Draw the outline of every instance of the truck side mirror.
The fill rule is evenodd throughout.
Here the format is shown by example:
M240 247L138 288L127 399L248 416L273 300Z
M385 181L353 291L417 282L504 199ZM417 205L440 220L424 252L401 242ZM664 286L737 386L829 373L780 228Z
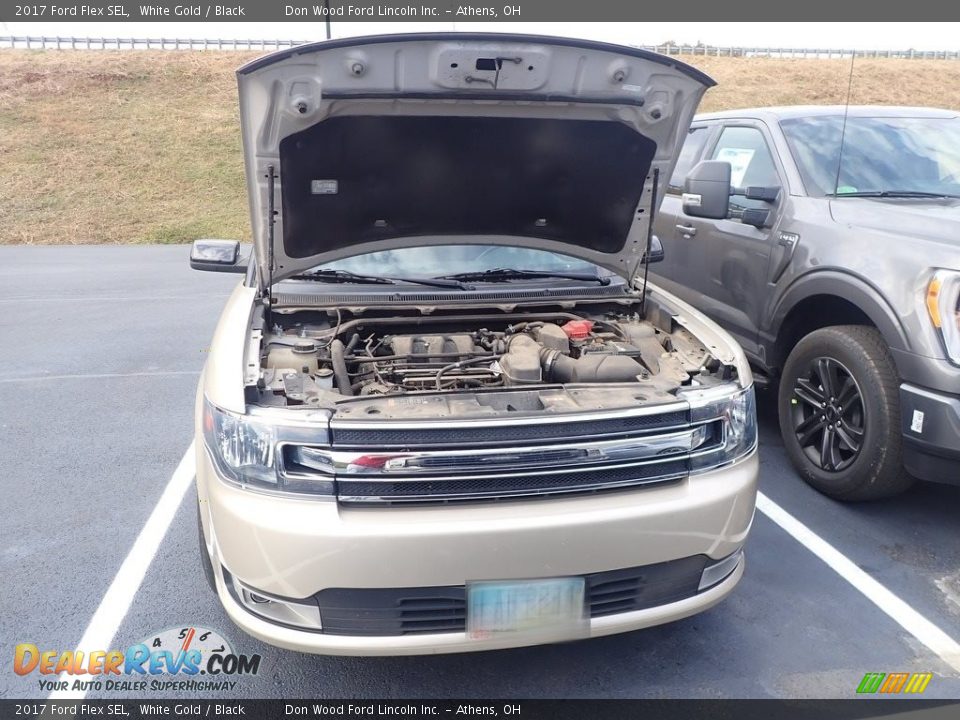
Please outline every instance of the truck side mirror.
M240 257L240 242L231 240L205 239L198 239L193 242L190 255L190 267L196 270L219 272L242 273L248 268L246 259Z
M642 262L649 264L660 262L665 259L664 249L662 243L657 235L652 235L650 238L649 255L645 249L643 256Z
M776 186L751 186L746 188L743 193L746 199L757 200L775 204L779 199L781 188Z
M760 229L766 228L771 226L771 214L769 210L761 209L744 209L740 218L743 224L750 225Z
M698 163L686 177L682 197L682 208L685 215L712 219L725 219L728 215L731 184L731 164L724 161L709 160Z

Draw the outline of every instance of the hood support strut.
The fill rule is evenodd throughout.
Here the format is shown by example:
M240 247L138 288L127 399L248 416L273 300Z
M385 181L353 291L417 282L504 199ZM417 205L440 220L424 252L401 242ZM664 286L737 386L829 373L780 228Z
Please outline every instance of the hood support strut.
M267 177L268 181L268 242L267 282L264 294L264 300L266 312L265 323L268 328L271 324L272 316L271 312L274 263L274 238L277 213L275 206L275 187L276 175L274 167L271 163L268 167Z
M644 264L644 273L640 304L640 312L643 317L645 311L645 306L647 283L648 278L655 216L658 206L656 200L658 191L659 177L659 168L654 168L652 182L652 200L648 218L648 229L646 241L646 249L642 260ZM631 276L631 283L635 276L639 267L636 267Z

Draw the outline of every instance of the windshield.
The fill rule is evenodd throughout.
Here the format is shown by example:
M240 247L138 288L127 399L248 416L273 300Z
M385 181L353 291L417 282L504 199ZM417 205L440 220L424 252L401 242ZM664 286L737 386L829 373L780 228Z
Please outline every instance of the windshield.
M960 118L876 117L848 117L843 140L842 167L837 178L843 122L843 116L822 116L782 120L781 125L804 182L808 194L815 196L891 192L960 195Z
M608 276L613 274L586 261L552 252L529 248L483 245L441 245L394 249L370 253L323 264L314 269L342 270L362 275L397 276L416 278L431 278L503 268L512 268L550 272L573 271Z

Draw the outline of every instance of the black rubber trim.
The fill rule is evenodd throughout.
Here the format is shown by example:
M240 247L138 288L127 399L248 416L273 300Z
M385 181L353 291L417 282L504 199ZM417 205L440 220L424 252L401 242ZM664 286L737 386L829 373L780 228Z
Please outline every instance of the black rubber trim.
M506 42L549 45L599 51L643 59L675 69L709 88L717 84L715 80L705 73L685 63L664 55L642 49L597 41L530 34L479 33L410 33L337 39L310 43L272 53L241 66L237 71L238 76L246 75L295 56L334 49L390 43L422 41L445 42Z

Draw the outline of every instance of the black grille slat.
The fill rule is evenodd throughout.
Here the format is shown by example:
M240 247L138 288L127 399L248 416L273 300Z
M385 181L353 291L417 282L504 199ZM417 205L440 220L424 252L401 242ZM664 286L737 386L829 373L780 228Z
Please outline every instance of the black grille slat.
M465 627L466 605L466 592L464 587L427 587L423 588L367 589L327 589L315 595L321 612L321 620L324 633L336 635L369 636L392 636L413 633L440 632L454 632Z
M447 587L352 589L326 589L313 596L319 605L324 634L364 636L391 636L423 633L466 632L466 586ZM697 595L702 572L708 561L706 556L698 555L657 564L595 573L585 576L587 605L590 617L595 618L654 607Z
M571 439L582 440L599 436L612 438L648 430L682 426L688 422L686 410L645 415L629 416L588 421L519 424L470 427L433 427L426 425L417 428L353 427L338 427L335 420L331 427L332 446L336 448L415 448L457 445L465 448L495 444L515 444L520 441Z
M460 617L465 617L466 614L465 609L461 610L451 608L449 612L431 612L427 614L405 612L401 612L401 616L404 621L414 622L447 621Z
M449 602L437 601L429 601L431 602L418 603L414 605L410 605L405 603L400 603L400 608L401 612L410 614L417 613L451 609Z
M641 578L629 578L631 579L620 580L609 583L605 583L594 587L592 591L594 595L600 595L608 593L629 592L633 592L641 581Z
M669 481L687 474L689 467L688 459L676 460L617 468L601 468L596 470L535 475L485 476L447 480L380 480L337 478L337 493L339 501L352 503L375 502L383 500L395 502L441 500L445 497L460 499L467 497L481 498L485 496L496 498L513 495L526 496L543 493L582 492L594 486L623 484L640 485L648 482Z
M644 609L673 602L697 594L700 578L707 561L705 556L700 555L659 564L587 575L587 593L591 617L599 617Z

